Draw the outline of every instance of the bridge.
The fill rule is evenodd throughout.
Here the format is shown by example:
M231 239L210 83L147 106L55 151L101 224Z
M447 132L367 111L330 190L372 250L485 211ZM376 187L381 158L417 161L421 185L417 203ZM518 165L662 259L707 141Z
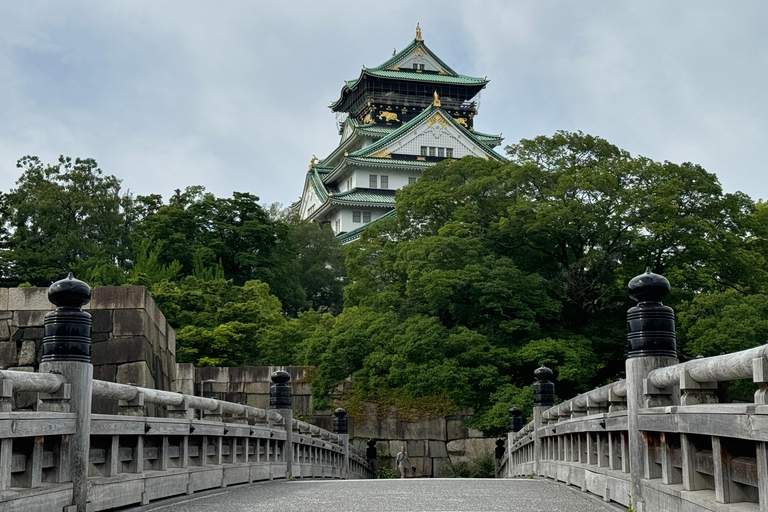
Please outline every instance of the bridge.
M46 315L39 372L0 370L0 512L87 512L131 507L168 507L167 502L200 493L196 498L172 504L174 510L257 510L262 507L318 511L342 508L362 510L610 510L619 505L635 512L768 511L768 345L736 353L678 363L673 310L660 302L670 289L667 279L649 272L630 281L630 294L639 304L628 311L628 354L625 378L556 404L552 370L542 367L535 371L533 420L524 425L520 409L510 408L510 433L497 441L497 480L365 480L374 477L370 462L350 444L345 410L337 408L332 432L293 418L288 372L273 372L269 410L209 398L93 379L90 357L90 315L81 309L91 293L86 284L69 277L52 285L48 297L58 308ZM719 404L716 394L718 383L751 378L756 388L753 403ZM91 414L92 399L118 401L119 414ZM14 410L14 401L23 394L35 396L36 410Z
M649 272L630 281L630 295L640 303L628 311L628 357L626 361L626 379L609 384L555 405L551 370L543 367L535 371L533 422L523 425L519 408L510 408L510 427L506 450L500 440L498 477L542 476L602 497L604 501L619 504L637 512L671 511L768 511L768 406L765 399L768 386L768 345L735 353L678 363L675 347L674 312L660 301L670 290L668 280ZM750 379L756 386L753 403L720 404L716 395L718 383Z

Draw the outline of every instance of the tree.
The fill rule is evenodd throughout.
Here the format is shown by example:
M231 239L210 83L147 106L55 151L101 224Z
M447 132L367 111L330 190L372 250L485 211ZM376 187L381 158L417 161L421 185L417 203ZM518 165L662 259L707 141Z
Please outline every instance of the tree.
M628 281L647 267L670 278L674 291L668 302L674 306L702 294L726 293L749 295L766 290L766 209L740 193L724 194L715 176L694 164L661 163L633 156L602 139L579 133L559 132L551 137L539 137L509 146L509 163L473 158L443 162L426 169L418 182L396 192L396 215L377 222L363 233L359 242L346 246L348 282L345 292L345 311L315 351L319 358L317 398L332 396L341 380L351 375L356 396L370 397L383 388L414 396L427 396L442 388L454 405L475 407L478 424L489 431L499 427L509 397L519 397L530 383L533 367L544 362L554 368L560 389L571 394L619 377L623 369Z
M77 159L61 156L57 164L46 165L36 157L28 156L20 159L16 165L23 171L13 190L0 196L0 219L2 223L2 253L0 257L3 273L10 285L25 282L39 286L46 286L70 270L75 270L79 276L100 284L119 284L124 278L123 268L130 264L132 254L129 235L138 214L133 197L121 190L120 181L116 177L104 174L94 159Z

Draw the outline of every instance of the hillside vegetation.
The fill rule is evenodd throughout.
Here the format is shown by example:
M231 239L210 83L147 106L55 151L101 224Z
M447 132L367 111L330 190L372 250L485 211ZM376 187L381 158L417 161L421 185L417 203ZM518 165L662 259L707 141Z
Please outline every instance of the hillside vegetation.
M231 198L217 198L200 187L190 187L163 200L160 195L136 196L122 190L118 178L104 174L93 160L64 158L50 166L31 156L18 161L22 173L15 188L1 196L2 248L0 262L6 285L47 285L69 270L92 285L145 284L177 332L178 360L203 365L295 364L316 366L312 384L317 405L343 400L353 410L362 400L435 416L471 406L476 412L470 424L491 434L505 429L510 405L530 409L532 370L542 363L556 370L558 396L566 398L622 376L625 354L625 312L630 305L625 284L648 267L668 278L674 290L665 302L677 310L679 348L684 355L707 355L753 347L768 340L768 206L741 193L724 194L716 177L696 164L660 162L633 156L602 139L579 133L560 132L507 146L508 163L472 158L442 162L426 170L420 180L397 192L396 215L375 222L357 242L341 247L328 227L304 222L278 207L263 207L251 193L234 193ZM339 396L339 384L351 377L353 391Z

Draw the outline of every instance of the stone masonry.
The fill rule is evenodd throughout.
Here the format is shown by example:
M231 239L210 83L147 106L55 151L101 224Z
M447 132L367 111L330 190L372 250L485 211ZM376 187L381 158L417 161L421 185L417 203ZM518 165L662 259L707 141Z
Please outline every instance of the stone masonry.
M92 361L95 379L123 383L132 383L143 387L170 390L176 377L175 350L175 334L144 286L94 287L91 302L83 308L91 313L93 319L92 338ZM25 371L36 371L40 362L44 320L45 314L55 308L47 299L47 288L0 288L0 366ZM94 412L115 414L116 405L101 401L94 401Z

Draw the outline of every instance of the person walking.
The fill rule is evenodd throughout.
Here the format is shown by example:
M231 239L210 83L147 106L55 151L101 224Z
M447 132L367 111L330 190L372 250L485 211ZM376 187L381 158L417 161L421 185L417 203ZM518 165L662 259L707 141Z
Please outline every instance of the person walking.
M408 466L408 457L405 446L401 446L401 450L397 455L396 460L398 469L400 470L401 478L405 478Z

